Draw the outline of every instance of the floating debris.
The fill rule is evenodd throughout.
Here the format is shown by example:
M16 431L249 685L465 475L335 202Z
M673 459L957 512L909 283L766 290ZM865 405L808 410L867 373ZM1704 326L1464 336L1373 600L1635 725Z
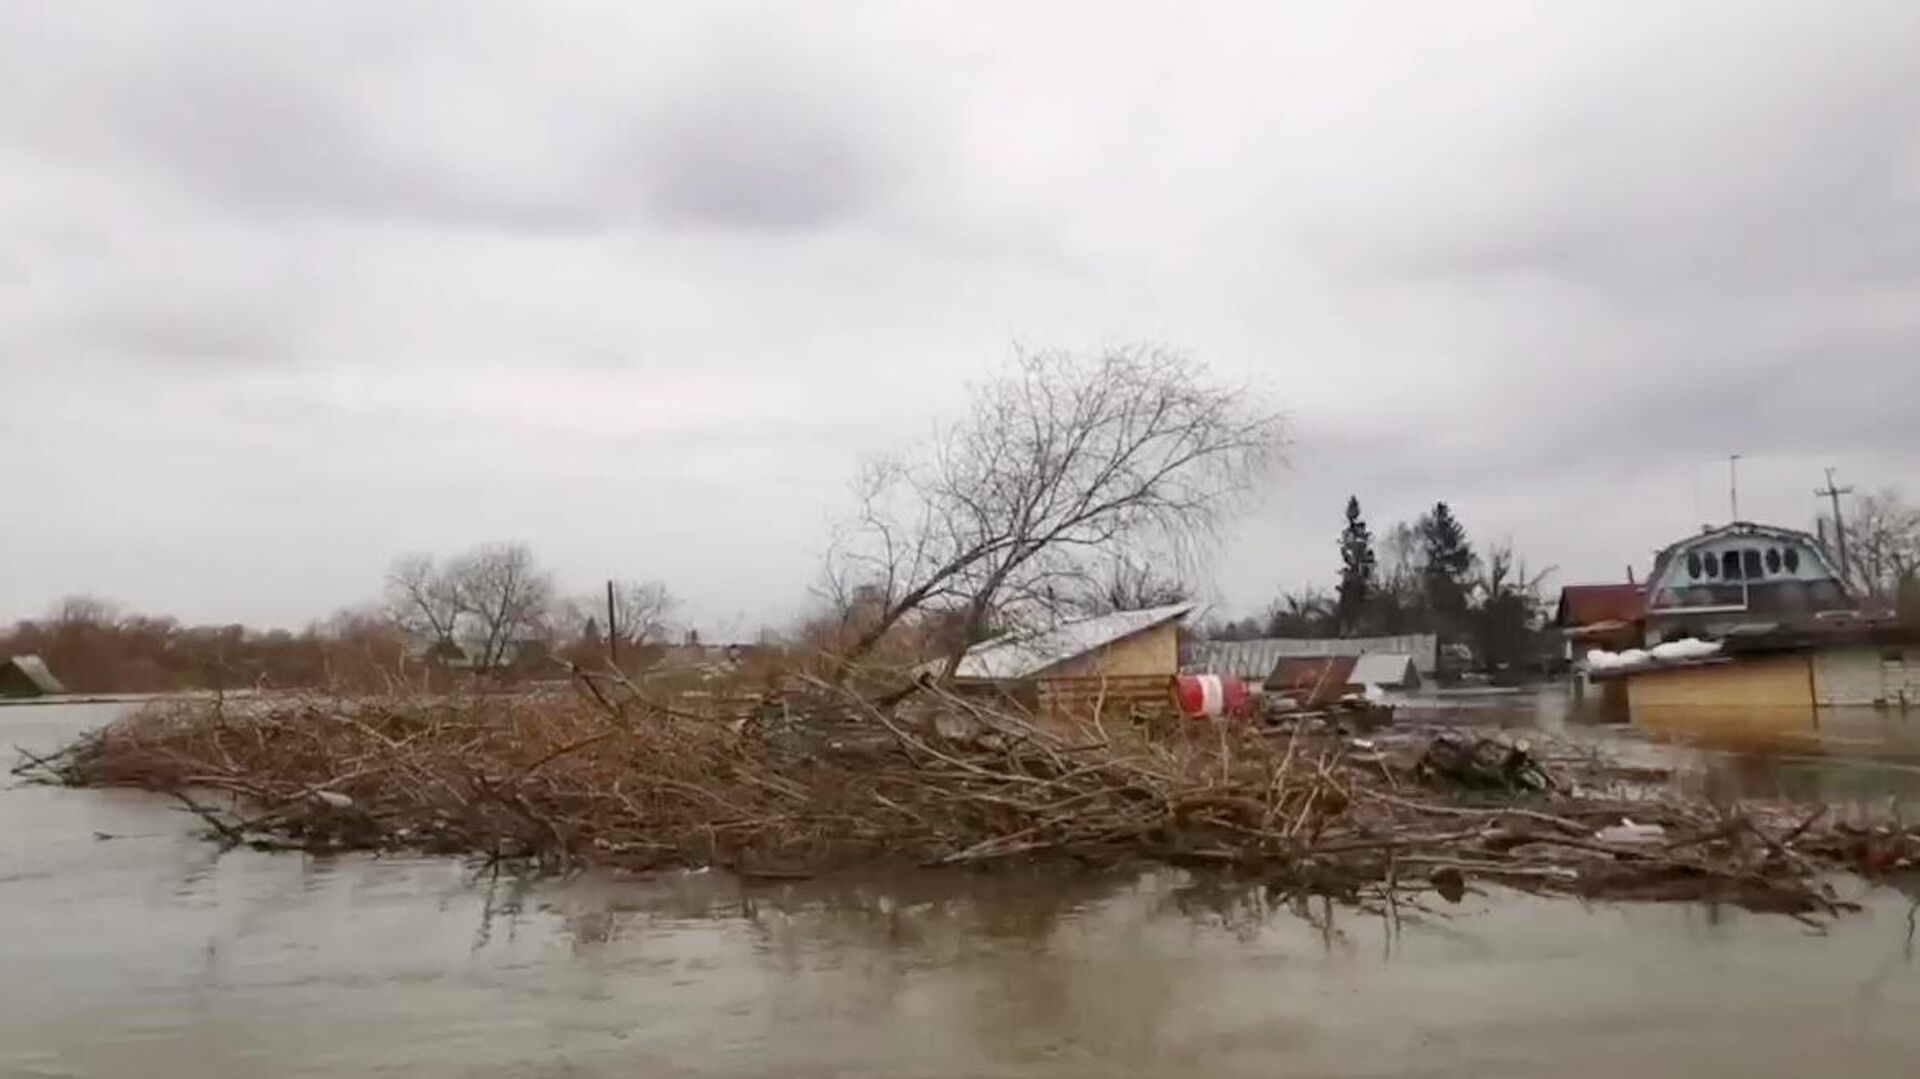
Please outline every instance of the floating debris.
M1189 722L1164 737L1049 724L930 688L891 709L825 683L799 683L779 701L780 725L738 724L694 716L603 684L590 695L338 698L297 696L161 702L47 757L30 757L20 770L53 782L166 791L207 821L220 843L278 850L410 849L529 861L553 871L592 863L634 869L716 866L751 876L787 877L890 860L940 867L1054 860L1097 865L1153 862L1211 868L1260 880L1285 893L1325 895L1398 914L1425 893L1456 902L1479 882L1544 893L1641 900L1708 899L1814 918L1847 910L1827 881L1835 871L1887 872L1915 865L1916 834L1892 822L1873 827L1827 822L1824 813L1773 805L1721 805L1681 796L1653 770L1635 769L1636 784L1598 752L1550 757L1527 742L1408 731L1355 740L1333 731L1272 736L1236 720Z

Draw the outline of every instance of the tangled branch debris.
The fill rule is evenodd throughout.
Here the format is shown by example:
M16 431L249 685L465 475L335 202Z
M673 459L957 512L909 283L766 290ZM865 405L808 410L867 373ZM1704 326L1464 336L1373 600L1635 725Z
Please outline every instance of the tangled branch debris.
M810 683L769 701L750 719L728 724L651 706L613 683L585 695L349 699L294 697L159 703L18 770L55 783L135 787L172 794L205 819L223 844L314 851L405 849L531 860L553 871L588 864L635 868L716 865L749 875L794 876L892 858L943 866L1065 859L1102 866L1133 861L1217 867L1295 895L1325 895L1384 910L1434 892L1453 900L1475 880L1536 892L1622 899L1710 899L1812 919L1844 910L1827 880L1837 871L1879 872L1911 864L1920 851L1914 831L1845 824L1804 808L1712 805L1679 796L1638 769L1633 780L1592 754L1547 760L1522 744L1419 735L1380 743L1204 724L1160 739L1062 730L930 690L891 713L829 686Z

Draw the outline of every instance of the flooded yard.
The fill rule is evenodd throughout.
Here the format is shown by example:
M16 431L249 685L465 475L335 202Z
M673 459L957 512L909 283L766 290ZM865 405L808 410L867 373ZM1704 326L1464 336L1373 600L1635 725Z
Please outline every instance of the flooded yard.
M1183 875L931 874L746 886L716 873L520 882L438 859L219 852L195 837L195 819L146 794L6 786L0 799L0 1076L1076 1076L1252 1075L1525 1076L1910 1075L1920 1054L1919 991L1907 897L1892 887L1864 893L1866 908L1819 935L1788 919L1689 905L1598 906L1499 894L1470 896L1451 918L1402 928L1336 910L1327 926ZM1920 798L1919 749L1898 713L1808 717L1642 717L1628 728L1597 726L1554 694L1446 702L1455 720L1602 737L1650 754L1695 754L1704 782L1732 792L1865 801ZM0 742L45 750L128 704L0 708Z

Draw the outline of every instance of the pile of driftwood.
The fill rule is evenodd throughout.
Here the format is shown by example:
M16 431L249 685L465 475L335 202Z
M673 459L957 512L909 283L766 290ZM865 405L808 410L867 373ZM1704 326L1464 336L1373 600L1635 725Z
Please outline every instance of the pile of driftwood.
M238 701L190 700L155 704L48 757L27 757L20 770L55 783L146 788L176 796L228 844L309 850L406 849L535 861L545 868L720 866L748 875L794 876L893 858L944 866L1060 859L1098 865L1145 861L1232 870L1288 894L1330 896L1385 910L1486 882L1539 892L1631 899L1709 899L1813 918L1844 908L1827 882L1836 871L1892 871L1920 858L1920 836L1899 827L1846 824L1804 807L1718 806L1679 796L1657 771L1622 769L1592 754L1552 757L1522 745L1443 734L1366 742L1334 734L1274 736L1240 726L1201 723L1161 736L1056 727L930 690L888 708L816 683L769 700L748 720L721 723L618 694L619 685L588 683L585 695L370 698L269 697Z

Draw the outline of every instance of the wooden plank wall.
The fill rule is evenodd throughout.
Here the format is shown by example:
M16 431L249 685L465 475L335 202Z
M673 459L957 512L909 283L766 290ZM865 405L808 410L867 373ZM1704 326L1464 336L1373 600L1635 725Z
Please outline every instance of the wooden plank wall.
M1046 678L1039 682L1039 711L1043 717L1060 719L1126 721L1134 718L1155 719L1172 717L1175 712L1170 693L1171 674L1161 675L1124 675L1105 677Z
M1649 671L1628 677L1628 696L1632 709L1675 707L1752 707L1811 706L1813 702L1813 677L1809 657L1797 654L1745 658L1729 662Z

